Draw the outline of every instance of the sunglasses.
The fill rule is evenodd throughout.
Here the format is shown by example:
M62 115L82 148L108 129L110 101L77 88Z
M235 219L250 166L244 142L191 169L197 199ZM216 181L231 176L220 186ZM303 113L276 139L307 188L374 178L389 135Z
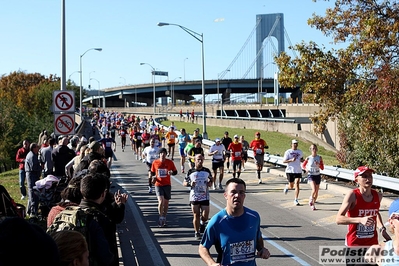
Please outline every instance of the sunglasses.
M390 219L397 220L399 221L399 213L392 213L390 217Z

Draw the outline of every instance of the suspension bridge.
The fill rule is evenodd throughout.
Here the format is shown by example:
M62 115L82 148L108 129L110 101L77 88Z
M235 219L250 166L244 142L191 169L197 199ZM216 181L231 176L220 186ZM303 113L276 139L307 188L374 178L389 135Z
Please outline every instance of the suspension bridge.
M301 102L301 96L298 88L281 88L278 83L278 69L273 59L286 49L285 41L292 45L284 25L284 14L280 13L256 15L256 24L240 49L229 65L219 74L217 80L205 80L205 100L200 97L199 101L216 102L224 104L250 102L262 102L264 97L272 95L274 104L278 105L281 101L288 102L287 95L291 97L293 102ZM152 106L154 93L156 98L161 98L161 105L168 105L169 100L174 105L184 105L196 99L194 96L201 95L202 81L188 81L164 82L149 84L140 84L107 88L100 91L88 91L89 95L83 102L90 102L94 105L105 107L126 107L140 105Z

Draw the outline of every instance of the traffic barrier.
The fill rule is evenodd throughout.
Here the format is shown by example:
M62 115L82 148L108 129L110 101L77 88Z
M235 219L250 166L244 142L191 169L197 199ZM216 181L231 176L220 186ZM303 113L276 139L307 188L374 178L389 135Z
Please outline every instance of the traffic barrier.
M354 170L347 169L336 166L329 166L325 165L324 170L322 170L320 174L336 178L337 180L340 179L348 181L354 181ZM378 174L373 174L373 186L381 189L382 190L387 189L392 191L399 192L399 178L390 177ZM287 163L283 163L283 157L266 153L264 156L264 161L281 167L286 167ZM205 145L209 147L213 145L215 142L207 139L203 139L202 142ZM248 158L254 158L253 150L248 150ZM180 134L180 131L176 131L177 134Z

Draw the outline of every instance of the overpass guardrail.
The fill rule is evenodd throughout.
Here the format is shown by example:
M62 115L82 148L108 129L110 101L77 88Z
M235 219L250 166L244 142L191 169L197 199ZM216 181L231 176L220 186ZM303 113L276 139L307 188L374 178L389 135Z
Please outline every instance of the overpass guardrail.
M392 191L399 192L399 178L390 177L378 174L373 174L373 186L378 188L384 191L384 189ZM331 166L325 165L325 169L321 171L321 174L324 175L335 178L337 180L341 179L342 180L350 181L354 181L354 170L347 169L335 166ZM287 164L283 163L283 157L275 155L267 154L267 152L264 156L264 161L281 167L285 168ZM207 139L203 139L202 142L205 145L209 147L213 145L215 142ZM254 159L253 151L249 149L248 153L248 157ZM156 121L156 125L159 126L164 119L163 117L159 120L155 119ZM177 134L180 134L180 131L176 131Z
M354 170L347 169L335 166L325 166L324 170L322 170L320 174L335 178L337 180L341 179L342 180L350 181L354 181ZM390 177L377 174L373 174L373 186L378 188L383 191L384 189L399 192L399 179L397 178ZM264 161L272 164L285 168L287 164L283 162L283 157L269 154L264 154ZM214 141L204 139L203 144L207 146L212 146L214 143ZM248 157L253 159L254 155L252 150L248 150Z

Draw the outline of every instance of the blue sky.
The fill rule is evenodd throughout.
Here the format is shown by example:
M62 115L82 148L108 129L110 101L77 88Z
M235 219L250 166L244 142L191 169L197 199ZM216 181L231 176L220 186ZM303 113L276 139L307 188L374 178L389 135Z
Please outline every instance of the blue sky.
M90 51L83 56L83 86L87 87L90 77L99 80L101 89L129 84L151 83L151 67L139 63L150 63L156 70L168 71L170 79L201 80L201 46L199 42L179 28L173 26L157 27L158 21L179 24L204 35L205 57L205 79L217 79L218 74L227 68L244 44L255 25L257 14L284 13L285 27L292 43L315 41L316 43L329 47L330 38L326 38L318 31L307 25L307 20L314 13L322 15L327 7L332 6L333 2L305 0L212 0L193 1L172 0L166 1L156 0L146 1L124 0L66 0L66 75L79 84L79 56L92 47L102 47L102 52ZM47 76L51 74L61 75L61 0L15 0L2 2L0 6L0 25L2 25L2 42L0 42L0 75L20 70L29 73L37 72ZM98 82L91 80L92 88L97 90Z

